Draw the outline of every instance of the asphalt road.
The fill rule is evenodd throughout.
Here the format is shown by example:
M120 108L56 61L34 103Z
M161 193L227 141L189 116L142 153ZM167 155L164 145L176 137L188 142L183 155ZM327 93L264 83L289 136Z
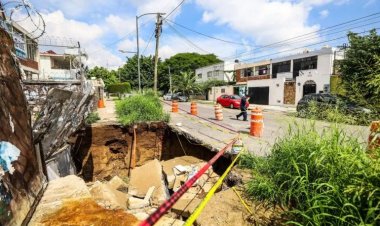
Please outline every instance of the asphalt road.
M290 112L286 112L268 109L263 109L264 123L264 128L263 135L260 139L268 144L273 145L277 139L281 138L288 133L290 128L294 129L300 126L316 123L315 124L316 129L321 132L325 129L330 128L334 124L322 121L315 121L293 117ZM236 120L236 115L240 113L240 110L236 109L223 108L223 115L224 119L220 122L215 120L214 107L212 104L205 104L197 103L198 115L199 116L208 120L212 123L218 124L222 126L241 133L248 134L250 129L250 110L248 114L248 121L242 121L242 117L238 120ZM367 142L369 131L368 127L361 126L339 125L347 134L356 137L364 144ZM190 102L179 102L179 108L188 112L190 112ZM170 100L165 102L170 106Z

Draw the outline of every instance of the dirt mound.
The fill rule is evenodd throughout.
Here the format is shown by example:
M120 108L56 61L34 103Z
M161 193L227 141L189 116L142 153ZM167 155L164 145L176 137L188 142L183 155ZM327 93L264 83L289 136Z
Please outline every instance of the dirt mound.
M130 214L129 214L122 210L108 210L101 207L92 199L85 199L83 200L66 201L63 205L61 209L54 213L44 217L41 223L47 226L64 225L72 225L83 226L87 225L100 226L131 226L138 225L138 221L137 218Z

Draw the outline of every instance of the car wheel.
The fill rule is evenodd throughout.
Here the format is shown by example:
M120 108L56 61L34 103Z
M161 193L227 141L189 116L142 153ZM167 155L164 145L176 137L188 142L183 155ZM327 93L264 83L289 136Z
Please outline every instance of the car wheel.
M234 109L234 105L232 104L230 104L230 108L233 109Z

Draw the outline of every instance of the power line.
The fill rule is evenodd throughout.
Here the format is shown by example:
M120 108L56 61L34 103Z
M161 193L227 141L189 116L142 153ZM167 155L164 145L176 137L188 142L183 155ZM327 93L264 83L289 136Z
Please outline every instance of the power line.
M166 17L163 19L165 20L173 13L187 0L182 0L172 11L168 13Z
M177 23L168 19L166 19L166 21L176 25L185 29L193 32L206 37L217 40L222 42L238 45L245 46L249 46L249 45L242 43L226 40L212 36L208 35L192 29L185 26Z
M312 46L323 44L329 42L338 40L343 39L348 37L346 36L343 36L336 38L320 42L295 48L282 51L281 51L274 53L261 56L253 58L246 59L240 61L243 62L250 61L256 59L261 59L269 56L278 55L282 53L288 52L296 50L301 49ZM367 33L370 31L368 30L366 31L365 31L357 33L355 34L362 34ZM380 28L373 28L376 30L380 29Z
M156 32L152 32L152 33L147 44L144 49L142 53L143 56L145 52L149 46L155 33Z
M183 39L191 45L197 49L202 51L203 52L210 54L210 52L205 50L198 46L194 43L188 39L177 30L171 25L168 22L169 27L181 38Z
M348 21L328 27L317 31L304 34L280 41L269 44L259 47L256 48L252 50L243 52L238 55L233 55L225 57L225 58L230 59L243 56L252 55L252 51L254 51L270 47L275 48L286 46L290 44L293 44L297 42L303 42L315 39L317 37L300 39L299 38L312 35L312 34L316 35L318 32L323 31L327 31L329 28L330 30L329 32L340 28L337 28L337 27L354 22L360 20L380 14L380 13L374 13L374 14ZM367 26L374 23L369 23L359 27ZM324 35L329 35L333 34L335 33L331 33L329 34L328 33ZM364 20L366 21L362 21L360 22L365 22L369 20ZM295 40L292 42L288 42L292 40ZM378 18L379 17L375 17L374 19ZM341 30L344 31L349 31L347 30ZM338 33L340 32L335 32ZM280 44L282 45L277 45Z

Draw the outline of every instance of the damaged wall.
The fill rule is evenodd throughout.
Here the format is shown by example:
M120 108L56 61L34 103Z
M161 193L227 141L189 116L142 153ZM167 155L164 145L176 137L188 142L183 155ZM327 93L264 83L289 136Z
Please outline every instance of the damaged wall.
M33 127L34 143L37 144L43 154L43 158L46 163L47 175L49 180L73 174L76 172L71 155L71 145L68 138L84 125L84 120L91 111L93 104L92 86L88 83L83 92L76 92L59 89L52 89L48 92L47 99L40 112Z
M27 215L36 198L42 189L45 181L41 168L38 163L38 154L33 147L32 136L32 130L30 124L30 117L27 110L27 103L20 83L21 79L19 66L17 58L12 54L13 44L12 39L7 32L0 28L0 114L0 166L0 225L21 225L24 219Z

